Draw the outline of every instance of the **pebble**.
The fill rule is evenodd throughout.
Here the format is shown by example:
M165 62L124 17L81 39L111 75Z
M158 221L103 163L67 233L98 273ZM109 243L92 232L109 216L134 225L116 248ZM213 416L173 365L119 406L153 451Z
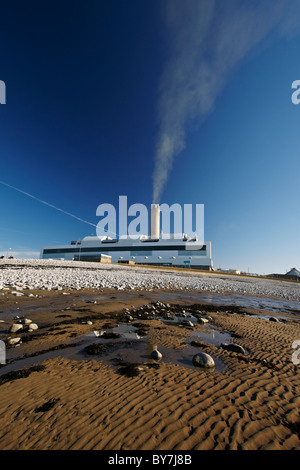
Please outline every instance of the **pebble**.
M152 351L151 356L153 359L158 360L162 359L162 354L156 349Z
M215 363L212 357L206 353L202 352L200 352L193 357L192 361L194 366L204 368L213 368L215 367Z
M14 324L10 327L9 332L11 333L15 333L20 330L23 329L23 325L21 324Z
M12 338L8 340L8 343L11 345L16 345L21 342L21 338L19 337L15 337L17 338Z
M25 318L21 320L21 323L25 325L28 325L32 323L32 320L28 319L29 318Z
M242 354L244 354L246 353L243 347L239 345L232 343L228 344L226 343L222 343L221 346L224 349L234 352Z

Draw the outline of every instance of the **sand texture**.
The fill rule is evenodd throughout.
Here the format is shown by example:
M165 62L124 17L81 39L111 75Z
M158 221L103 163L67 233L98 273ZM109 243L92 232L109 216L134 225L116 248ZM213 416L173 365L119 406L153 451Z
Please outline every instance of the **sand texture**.
M1 367L0 386L1 401L0 416L0 449L29 450L232 450L285 450L300 449L299 390L299 366L292 362L292 343L300 338L299 316L297 312L282 315L279 322L269 321L270 312L247 309L211 306L205 310L195 302L196 293L190 302L182 301L180 307L200 315L209 316L209 328L232 336L230 341L245 348L246 354L233 352L204 340L201 335L208 327L198 324L193 329L157 318L162 312L158 309L156 318L149 317L144 306L157 301L163 295L157 292L140 295L136 293L118 294L108 292L95 304L83 300L78 292L65 297L51 292L36 300L38 309L33 310L30 299L18 299L18 307L23 315L38 323L39 328L30 341L23 341L20 347L7 350L9 363ZM110 331L110 325L124 321L127 307L134 318L126 323L139 325L146 333L142 340L146 350L155 345L164 354L160 362L148 360L147 355L137 357L138 369L134 369L137 375L127 376L125 363L118 355L118 346L114 346L114 353L119 361L108 360L108 349L97 355L81 356L75 347L64 350L59 347L79 340L88 332L92 334L95 329ZM209 354L225 366L212 371L191 366L192 356L201 350ZM12 320L9 314L15 306L8 296L1 301L2 317L6 323L0 323L3 333ZM41 361L39 353L55 348L54 355ZM5 376L12 364L16 375ZM176 354L185 354L182 360L176 360ZM88 318L92 319L92 326L84 323ZM169 305L175 304L170 294ZM116 339L110 339L108 344L115 344ZM86 293L92 300L95 293ZM31 363L21 361L30 357ZM169 350L171 359L167 360Z

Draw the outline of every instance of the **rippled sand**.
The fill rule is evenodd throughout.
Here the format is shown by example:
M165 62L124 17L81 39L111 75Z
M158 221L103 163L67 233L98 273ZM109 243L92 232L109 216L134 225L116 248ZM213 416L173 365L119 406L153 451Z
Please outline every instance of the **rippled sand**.
M41 363L40 369L30 370L20 378L12 377L5 382L3 375L10 365L1 368L0 387L1 398L0 421L0 449L9 449L158 450L245 449L277 449L281 450L300 449L299 430L299 366L292 362L292 342L300 339L299 312L271 312L245 308L243 313L237 308L209 306L210 328L231 335L233 341L246 349L249 354L243 355L230 352L214 344L201 340L201 332L206 331L202 325L196 325L198 346L191 349L192 330L165 323L159 319L141 319L148 329L146 340L166 350L188 353L184 360L201 349L226 364L225 369L210 371L185 366L184 362L169 361L163 356L158 368L146 367L136 376L129 377L120 373L119 368L105 359L106 355L72 358L59 347L71 341L77 342L95 329L101 329L109 322L120 321L120 313L125 308L144 305L163 297L164 303L168 294L159 292L119 293L108 291L99 296L96 292L87 291L63 297L58 293L43 293L44 297L33 300L29 298L11 300L8 295L0 301L1 318L7 323L1 323L2 334L12 321L11 313L19 312L39 324L39 331L33 339L7 352L16 371L21 363L17 356L31 356L31 365ZM57 346L54 356L40 362L37 354ZM180 293L172 293L177 295L176 302L184 305L195 304L195 293L190 302L179 301ZM271 314L280 318L280 322L273 322L268 319ZM92 318L93 325L82 324L82 319ZM97 294L97 304L87 303L87 299L94 299ZM134 312L134 321L139 319ZM197 302L201 304L201 293Z

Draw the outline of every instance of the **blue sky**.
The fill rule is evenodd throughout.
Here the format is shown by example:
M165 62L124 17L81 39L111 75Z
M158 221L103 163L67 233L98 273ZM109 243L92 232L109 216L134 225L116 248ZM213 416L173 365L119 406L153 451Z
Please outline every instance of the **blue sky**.
M119 195L128 195L128 204L141 203L150 207L157 186L158 203L205 204L205 239L211 241L214 266L260 273L285 272L293 267L300 267L299 231L300 107L291 103L292 82L300 79L300 23L296 1L249 1L247 8L238 0L204 2L192 0L188 3L177 1L114 0L108 1L54 1L50 3L13 1L1 7L2 26L0 32L0 79L6 83L6 105L0 105L0 180L94 224L98 222L95 211L100 203L111 203L117 207ZM1 218L0 233L0 254L6 255L9 249L15 256L36 257L42 245L68 244L72 240L96 233L94 228L0 183Z

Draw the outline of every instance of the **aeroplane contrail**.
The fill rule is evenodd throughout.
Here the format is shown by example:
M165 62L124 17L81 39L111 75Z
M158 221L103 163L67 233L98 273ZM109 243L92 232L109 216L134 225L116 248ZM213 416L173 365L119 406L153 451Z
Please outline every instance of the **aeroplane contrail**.
M79 221L87 224L94 227L97 227L97 224L94 224L79 217L69 212L55 206L25 191L15 187L5 182L0 180L0 184L15 190L41 203L58 211L75 219ZM116 236L118 236L119 235L114 232L113 232L103 229L107 232Z
M15 190L27 196L40 202L65 214L76 219L77 220L85 223L90 225L94 227L98 226L81 218L64 210L53 205L29 193L6 183L2 181L0 181L1 184L5 186Z

